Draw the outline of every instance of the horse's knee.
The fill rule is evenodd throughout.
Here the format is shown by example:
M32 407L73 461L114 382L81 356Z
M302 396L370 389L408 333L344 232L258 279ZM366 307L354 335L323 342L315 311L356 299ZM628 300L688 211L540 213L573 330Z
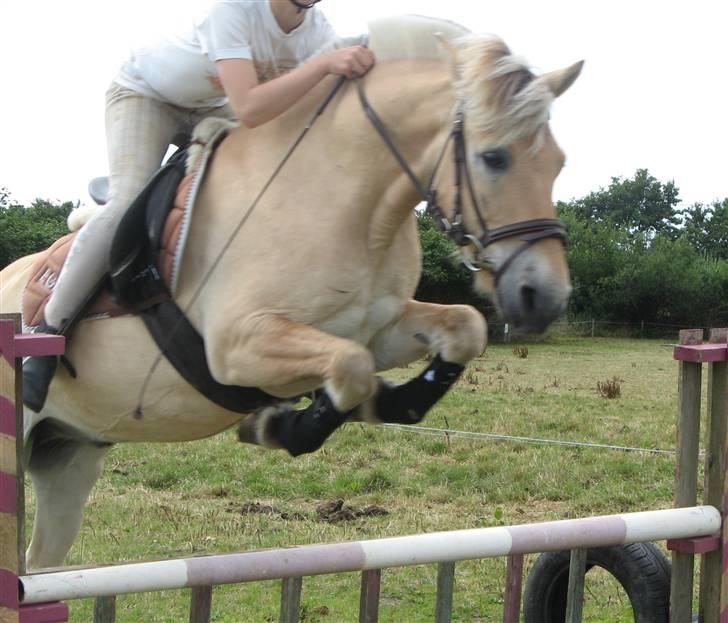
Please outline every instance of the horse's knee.
M377 389L375 361L373 355L365 348L355 343L351 343L334 354L330 363L325 388L338 411L347 412L373 395Z
M454 305L447 308L443 318L443 342L438 350L445 361L463 365L482 354L487 344L487 325L484 317L473 307L466 305Z

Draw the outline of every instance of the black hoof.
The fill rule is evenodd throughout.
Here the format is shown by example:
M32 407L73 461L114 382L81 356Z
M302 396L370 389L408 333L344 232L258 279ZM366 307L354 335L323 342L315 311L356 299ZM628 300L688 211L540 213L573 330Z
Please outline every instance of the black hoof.
M415 424L421 421L429 409L441 399L458 379L464 368L461 364L445 362L438 354L428 367L419 376L404 384L397 386L381 384L375 400L376 418L383 423Z

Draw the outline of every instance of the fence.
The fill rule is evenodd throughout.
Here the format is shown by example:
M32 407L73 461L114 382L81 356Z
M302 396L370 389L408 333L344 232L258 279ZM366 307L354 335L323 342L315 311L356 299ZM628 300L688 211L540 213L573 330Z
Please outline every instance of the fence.
M521 336L514 332L512 327L507 324L496 322L488 322L489 339L493 342L532 342L559 336L578 337L604 337L669 340L674 342L676 336L681 330L701 328L701 327L642 321L637 323L616 322L593 319L577 321L561 321L553 323L547 333L543 337ZM706 333L710 331L710 327L702 327Z
M680 623L692 620L694 555L701 554L700 617L706 621L728 621L728 569L722 569L721 511L728 502L725 479L726 453L726 412L728 405L728 330L713 331L710 344L702 344L702 330L681 332L681 345L675 348L675 358L680 361L678 437L675 508L516 526L463 530L381 539L192 558L26 574L24 569L23 498L20 433L22 420L16 393L20 387L17 378L22 355L61 353L63 343L56 338L17 335L18 317L9 322L0 318L0 476L3 485L0 508L0 623L59 623L67 620L68 610L61 601L96 596L95 622L112 623L115 619L115 595L178 588L192 588L190 623L210 622L213 585L282 579L280 622L298 621L303 576L361 571L360 622L377 622L382 568L438 563L436 623L451 621L455 561L498 556L508 556L503 623L516 623L519 619L524 554L572 549L567 608L567 623L581 621L586 548L665 539L673 553L671 621ZM710 366L704 506L696 506L702 363Z

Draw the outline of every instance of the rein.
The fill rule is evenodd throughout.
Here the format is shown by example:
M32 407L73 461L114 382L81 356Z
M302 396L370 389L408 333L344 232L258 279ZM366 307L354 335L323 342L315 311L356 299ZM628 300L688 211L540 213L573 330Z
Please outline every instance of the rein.
M360 102L369 120L416 189L421 198L426 204L426 211L431 217L440 231L448 236L461 248L471 244L477 249L475 259L471 260L461 252L462 261L469 270L476 272L485 269L493 275L496 286L502 276L515 259L535 243L548 238L557 238L566 244L566 228L561 220L548 218L525 220L492 229L488 228L484 213L477 198L467 160L467 151L464 131L465 117L461 110L457 111L451 130L439 155L427 186L422 183L395 144L389 131L366 97L361 80L356 81ZM437 193L433 186L448 147L452 141L454 150L454 208L452 220L448 219L438 202ZM502 240L516 237L523 243L496 269L485 256L485 251L490 245ZM463 221L463 178L482 233L478 236L468 232Z
M143 414L143 406L145 395L154 373L164 357L176 333L182 326L190 309L197 300L235 238L253 213L267 191L315 123L347 80L346 76L341 76L336 80L335 85L315 111L305 126L293 142L284 156L230 234L208 270L207 270L188 303L181 309L182 315L171 329L164 343L160 346L160 350L150 368L141 388L135 413L135 418L140 419Z

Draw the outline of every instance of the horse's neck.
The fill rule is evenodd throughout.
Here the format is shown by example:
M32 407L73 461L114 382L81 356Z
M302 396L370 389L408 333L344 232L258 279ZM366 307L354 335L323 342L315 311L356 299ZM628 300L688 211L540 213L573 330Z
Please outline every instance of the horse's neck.
M393 142L424 187L427 183L449 128L453 106L449 70L443 63L430 61L397 61L382 64L365 84L365 91L371 106L383 120ZM350 113L360 126L356 132L360 146L357 150L358 157L367 159L372 165L366 184L376 180L376 199L363 209L370 211L369 231L371 247L387 246L422 199L417 189L370 122L362 113L358 96L352 88L347 105L356 109Z

